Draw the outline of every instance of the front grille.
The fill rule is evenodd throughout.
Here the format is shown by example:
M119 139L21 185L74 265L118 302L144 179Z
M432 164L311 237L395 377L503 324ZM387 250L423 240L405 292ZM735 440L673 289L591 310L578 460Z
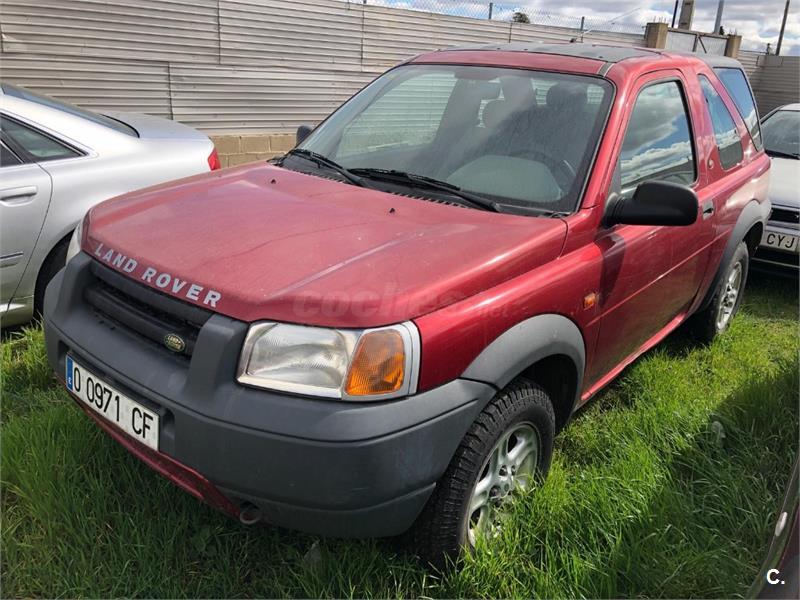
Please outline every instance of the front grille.
M797 225L800 224L800 211L796 210L780 208L773 208L770 220L772 221Z
M164 339L170 334L179 336L184 342L183 350L177 351L170 348L176 355L191 357L201 328L214 313L178 300L139 284L96 262L92 262L90 269L96 280L84 290L84 300L99 313L120 326L139 336L165 347Z

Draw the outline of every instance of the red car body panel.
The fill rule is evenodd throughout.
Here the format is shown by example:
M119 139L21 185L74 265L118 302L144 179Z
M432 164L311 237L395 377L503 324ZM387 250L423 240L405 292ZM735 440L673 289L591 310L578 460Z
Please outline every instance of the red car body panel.
M567 229L560 219L529 219L416 200L261 164L226 170L210 178L191 178L175 185L132 194L98 206L91 214L91 231L84 249L119 270L127 263L113 264L112 256L136 257L137 265L128 275L185 301L186 285L176 293L171 281L176 277L222 294L215 311L247 322L265 319L314 325L362 328L401 322L438 309L531 270L559 256ZM164 287L141 279L148 266L173 277ZM203 305L203 293L196 303Z
M575 322L583 336L587 361L582 393L584 401L634 359L678 326L701 303L719 266L725 244L745 203L766 198L769 158L755 147L744 122L710 67L700 60L661 52L612 64L603 75L615 85L615 97L578 212L562 219L504 215L444 205L356 187L263 164L232 169L125 196L94 208L84 250L101 258L108 248L137 259L139 267L129 275L140 279L144 264L221 292L216 311L247 322L263 319L342 327L368 327L413 320L419 329L423 348L418 390L427 390L457 378L488 344L519 322L538 314L557 313ZM714 216L687 227L615 226L606 229L601 225L611 180L632 106L639 89L655 80L672 78L682 82L694 135L697 177L693 187L701 203L713 202ZM442 51L419 56L412 62L495 65L598 75L607 64L601 60L511 51ZM697 76L706 73L735 118L744 149L743 162L723 173L708 113Z

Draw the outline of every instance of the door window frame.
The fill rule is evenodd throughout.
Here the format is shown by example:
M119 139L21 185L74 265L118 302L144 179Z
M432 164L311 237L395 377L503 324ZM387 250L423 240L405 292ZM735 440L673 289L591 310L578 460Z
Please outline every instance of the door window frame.
M718 66L711 69L714 74L715 78L724 91L724 95L729 98L733 107L733 112L729 106L729 111L738 115L756 151L759 152L763 150L763 134L761 130L761 119L757 102L749 79L743 68L731 66ZM738 71L742 76L752 103L754 107L756 119L755 124L755 129L758 133L758 143L756 137L747 122L735 98L732 90L730 90L723 80L720 71L731 70ZM717 92L723 95L715 84Z
M682 73L674 69L668 69L661 72L670 74L659 77L659 71L646 74L640 77L635 84L635 97L630 105L630 109L626 109L626 119L620 136L617 142L615 169L619 174L619 179L616 174L612 179L612 186L617 182L620 186L620 190L614 190L622 197L628 197L625 192L633 190L621 187L621 155L625 140L630 126L631 118L636 107L636 103L644 90L655 85L672 82L677 83L686 115L693 160L695 177L691 183L683 184L695 191L699 185L701 177L700 166L703 162L698 160L698 152L695 133L696 130L692 110L687 91L688 87ZM644 79L644 83L639 83Z
M22 165L27 164L25 160L19 156L15 150L7 143L4 135L0 135L0 143L6 151L18 161L16 163L8 164L0 164L0 168L4 169L9 168L17 167Z
M706 72L700 71L697 74L698 85L706 103L706 110L709 124L714 140L714 146L717 150L717 163L723 173L728 173L740 167L745 163L746 155L745 135L749 136L751 135L747 126L732 100L733 111L726 100L725 95L718 87L713 78L709 76ZM726 110L732 121L736 130L741 151L741 159L736 163L726 168L722 163L721 154L721 149L717 141L717 136L714 125L710 107L705 97L705 93L702 83L704 78L716 93ZM727 94L727 89L720 83Z
M21 127L27 128L61 146L62 146L75 153L75 156L70 156L48 159L44 159L35 156L30 153L8 134L0 129L3 142L20 158L23 164L30 163L58 162L62 161L79 159L87 156L87 152L77 146L47 132L27 121L21 119L6 112L0 112L0 117L5 120L11 121Z

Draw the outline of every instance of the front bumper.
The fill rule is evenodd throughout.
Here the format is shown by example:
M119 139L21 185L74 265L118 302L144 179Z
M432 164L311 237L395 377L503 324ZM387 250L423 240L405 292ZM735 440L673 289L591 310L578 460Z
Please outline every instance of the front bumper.
M387 536L402 533L414 522L474 418L495 391L489 386L474 381L456 380L438 388L403 399L366 403L330 401L248 388L235 383L235 370L248 324L215 314L202 327L191 359L180 357L103 317L83 301L83 290L91 284L90 257L81 253L48 286L44 309L44 323L49 363L58 374L64 374L67 352L119 389L159 413L161 419L160 448L153 464L139 443L109 425L118 441L129 440L128 448L177 483L175 473L192 475L182 487L231 514L246 501L260 508L265 522L319 534L353 537Z

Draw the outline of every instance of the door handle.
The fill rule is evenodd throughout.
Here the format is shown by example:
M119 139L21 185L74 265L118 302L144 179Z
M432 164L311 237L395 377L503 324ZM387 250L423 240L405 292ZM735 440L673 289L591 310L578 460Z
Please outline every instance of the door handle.
M25 186L13 188L8 188L0 190L0 202L7 204L18 204L20 199L29 198L36 195L38 191L38 187L34 185L29 186Z
M712 200L707 200L709 201L704 202L702 206L702 214L704 220L710 218L714 214L715 210L714 204Z

